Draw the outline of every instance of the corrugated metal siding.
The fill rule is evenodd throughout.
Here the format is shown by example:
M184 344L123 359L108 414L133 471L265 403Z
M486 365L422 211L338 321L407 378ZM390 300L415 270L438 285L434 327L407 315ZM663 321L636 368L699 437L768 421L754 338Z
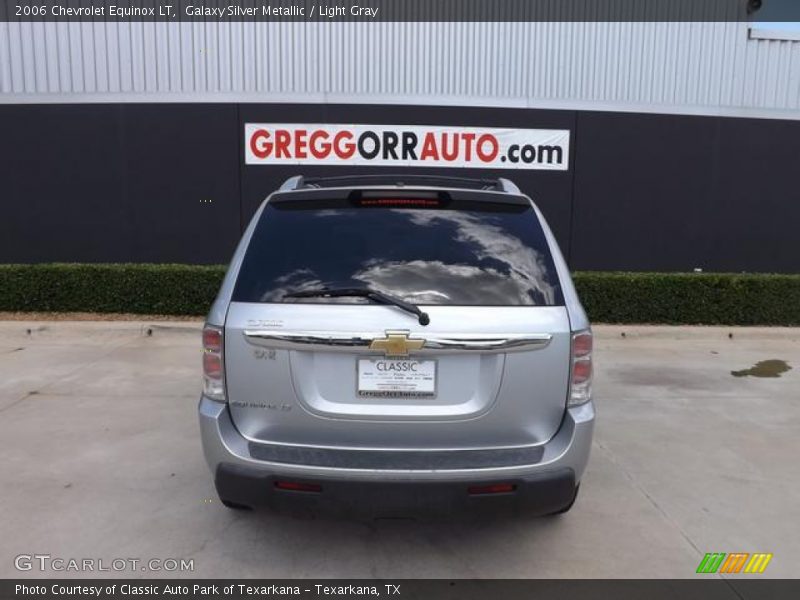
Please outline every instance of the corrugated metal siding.
M423 104L456 97L461 102L521 104L587 102L614 105L644 105L800 110L800 41L749 39L746 23L273 23L5 23L0 23L0 89L3 101L89 101L99 97L111 101L169 100L173 95L205 102L240 95L246 100L313 99L334 95L352 97L354 101L391 97Z

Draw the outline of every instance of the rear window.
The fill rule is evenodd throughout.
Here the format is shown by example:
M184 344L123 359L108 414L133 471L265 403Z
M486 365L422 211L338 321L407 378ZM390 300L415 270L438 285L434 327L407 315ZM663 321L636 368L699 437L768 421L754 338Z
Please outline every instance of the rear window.
M531 205L452 200L393 198L374 198L351 200L270 202L262 214L245 255L232 299L239 302L294 303L299 302L365 302L364 298L310 299L285 298L286 293L323 288L366 287L388 293L418 305L548 306L564 304L553 261L541 226Z

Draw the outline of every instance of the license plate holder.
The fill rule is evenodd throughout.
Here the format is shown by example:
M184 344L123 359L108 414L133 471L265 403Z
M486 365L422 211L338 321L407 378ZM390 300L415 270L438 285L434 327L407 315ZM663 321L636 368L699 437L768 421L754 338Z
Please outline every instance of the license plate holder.
M438 364L436 360L429 359L423 360L407 358L363 358L356 361L356 380L358 396L366 398L435 398L437 393Z

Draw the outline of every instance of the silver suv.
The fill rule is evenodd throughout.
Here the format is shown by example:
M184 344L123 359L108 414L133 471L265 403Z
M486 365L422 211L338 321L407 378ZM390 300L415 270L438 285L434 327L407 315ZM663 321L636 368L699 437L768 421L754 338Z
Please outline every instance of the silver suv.
M509 181L396 175L316 179L292 178L263 202L242 237L203 331L204 390L198 407L204 450L221 502L232 508L291 505L366 507L391 510L507 505L543 515L564 512L572 506L589 456L595 413L591 392L593 335L552 232L534 203Z

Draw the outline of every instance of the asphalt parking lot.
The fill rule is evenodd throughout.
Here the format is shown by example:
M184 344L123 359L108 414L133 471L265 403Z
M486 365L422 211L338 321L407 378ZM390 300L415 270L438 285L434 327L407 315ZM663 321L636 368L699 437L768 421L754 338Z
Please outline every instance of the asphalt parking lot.
M800 556L800 434L800 329L689 328L596 326L596 398L599 415L593 452L577 504L567 516L552 518L477 518L466 521L386 520L299 517L231 511L218 504L200 449L196 411L199 389L199 323L91 322L0 322L0 510L0 577L41 576L39 571L18 572L13 557L37 553L66 558L192 558L195 572L162 574L202 577L627 577L691 578L705 552L770 552L775 556L762 577L795 577ZM771 378L779 369L740 373L764 360L786 361L791 369ZM161 573L123 572L123 576L157 576ZM81 576L77 573L47 573L51 576Z

